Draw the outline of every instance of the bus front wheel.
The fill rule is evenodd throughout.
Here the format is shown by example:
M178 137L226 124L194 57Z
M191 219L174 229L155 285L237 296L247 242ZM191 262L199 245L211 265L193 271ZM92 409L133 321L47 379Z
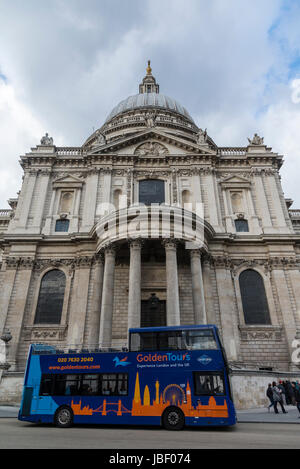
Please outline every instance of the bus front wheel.
M57 427L67 428L72 426L73 420L73 413L70 407L61 407L56 411L55 415L54 422Z
M181 430L184 426L185 422L185 418L183 412L177 407L168 407L164 412L162 418L162 423L165 429L170 430Z

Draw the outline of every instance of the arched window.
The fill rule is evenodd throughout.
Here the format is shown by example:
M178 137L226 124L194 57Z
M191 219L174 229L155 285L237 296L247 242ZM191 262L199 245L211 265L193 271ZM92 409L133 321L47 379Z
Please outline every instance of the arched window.
M235 222L235 227L237 232L249 232L249 228L248 221L244 219L237 219L233 222Z
M239 279L240 288L245 322L247 324L270 324L270 318L268 305L265 290L263 279L259 273L251 269L247 269L240 274Z
M155 203L160 204L165 202L165 185L164 181L160 180L150 179L146 179L148 180L143 180L139 182L139 202L146 205L150 205Z
M34 324L60 324L65 290L66 280L65 274L61 270L55 269L46 273L43 277L41 282Z

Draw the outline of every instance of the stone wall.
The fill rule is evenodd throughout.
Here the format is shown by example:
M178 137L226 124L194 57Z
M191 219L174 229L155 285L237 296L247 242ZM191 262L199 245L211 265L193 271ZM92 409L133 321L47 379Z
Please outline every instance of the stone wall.
M266 391L268 384L274 381L278 382L279 380L300 381L300 371L297 373L285 373L261 372L245 370L241 371L234 371L230 378L235 408L238 410L265 407L270 403L266 396ZM19 405L21 401L24 375L20 372L6 372L0 371L0 405Z
M265 407L270 403L266 395L266 391L268 384L274 382L272 381L278 382L279 380L298 381L300 382L300 371L297 373L291 373L261 372L244 370L242 371L234 371L231 376L230 379L232 389L234 404L236 409L248 409L260 407Z

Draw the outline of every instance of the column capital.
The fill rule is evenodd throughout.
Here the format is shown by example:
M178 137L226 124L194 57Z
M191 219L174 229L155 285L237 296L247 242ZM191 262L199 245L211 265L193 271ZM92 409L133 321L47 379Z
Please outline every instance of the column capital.
M130 247L131 248L135 249L139 249L143 246L144 242L145 241L141 238L131 238L127 240Z
M176 238L164 238L166 239L162 239L162 244L165 248L167 250L176 250L179 243L179 239L178 241Z
M110 256L111 256L115 257L117 249L117 246L113 244L109 244L104 247L102 252L103 252L105 257Z
M104 264L104 256L103 252L99 251L101 252L96 253L93 258L94 264Z

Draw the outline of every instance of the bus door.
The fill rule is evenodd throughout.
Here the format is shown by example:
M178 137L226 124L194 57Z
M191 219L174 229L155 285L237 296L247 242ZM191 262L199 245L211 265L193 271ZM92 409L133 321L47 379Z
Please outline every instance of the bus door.
M31 413L31 407L33 395L33 387L26 386L24 389L23 399L22 406L22 415L25 416L29 416Z
M48 386L47 385L51 386L51 375L49 375L41 382L43 383L38 382L34 383L35 385L34 399L35 401L35 412L40 413L49 413L47 412L52 410L53 400L50 394L51 394L50 390L50 388L48 393L44 390L48 391L48 389L44 389Z

